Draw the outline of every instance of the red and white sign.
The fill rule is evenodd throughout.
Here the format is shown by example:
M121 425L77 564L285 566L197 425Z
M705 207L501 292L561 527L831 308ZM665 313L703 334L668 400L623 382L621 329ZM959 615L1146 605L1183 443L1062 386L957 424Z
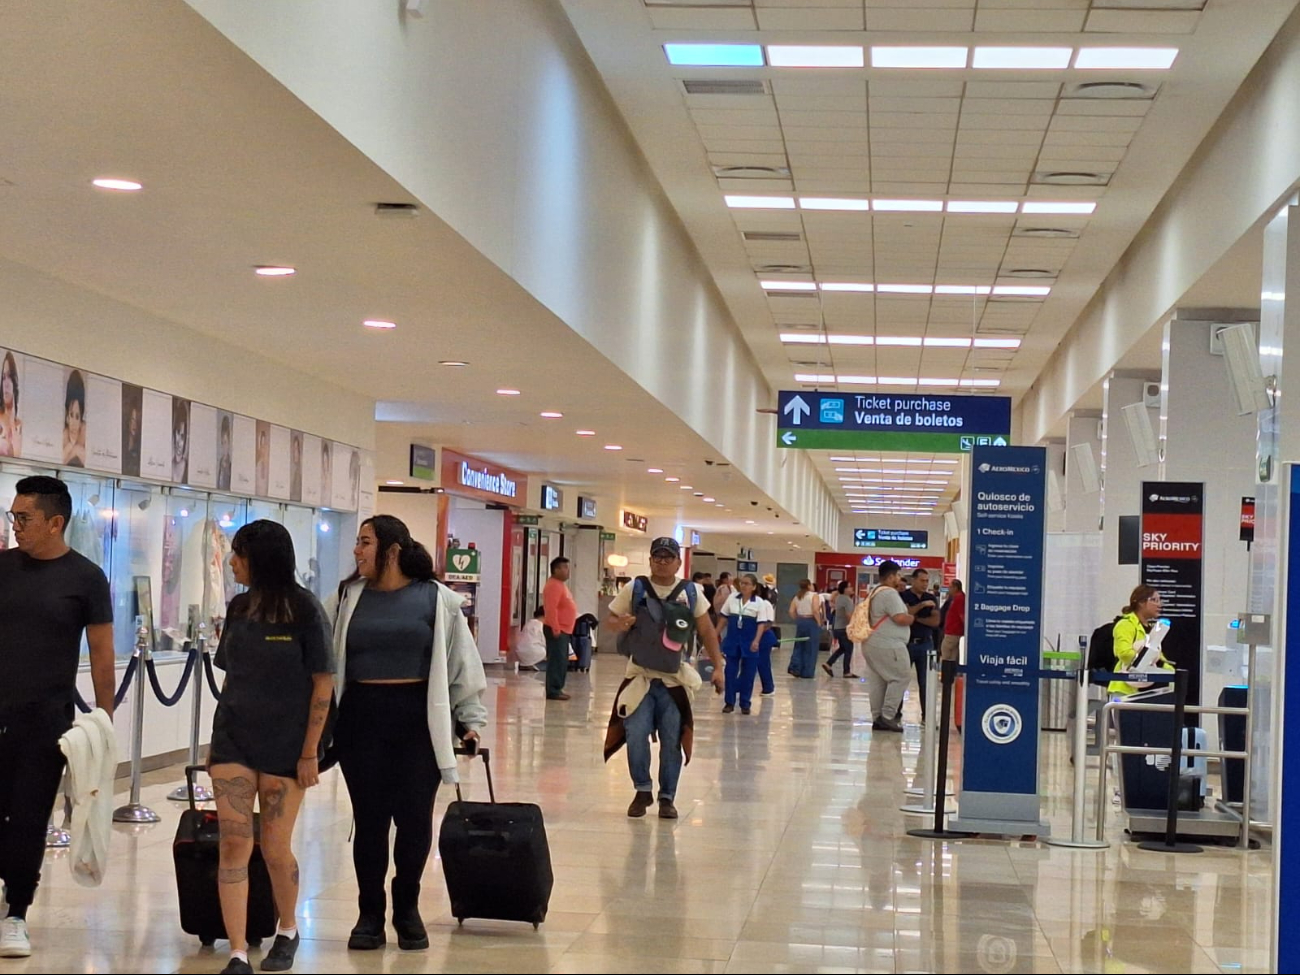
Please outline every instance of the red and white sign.
M1167 514L1144 514L1142 518L1142 558L1156 560L1185 559L1200 560L1203 556L1203 547L1202 533L1203 517L1199 515Z
M447 493L513 507L524 507L527 499L527 476L481 459L444 449L442 453L442 488Z
M957 578L958 566L956 562L948 562L944 561L942 569L942 583L945 588L950 586Z

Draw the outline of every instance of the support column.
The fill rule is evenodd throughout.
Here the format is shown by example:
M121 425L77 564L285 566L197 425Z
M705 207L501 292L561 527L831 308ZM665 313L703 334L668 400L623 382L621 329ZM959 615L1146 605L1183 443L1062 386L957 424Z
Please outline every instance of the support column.
M1104 614L1118 613L1140 581L1140 567L1138 563L1119 565L1120 518L1128 516L1141 517L1141 482L1158 478L1158 465L1141 468L1122 413L1123 407L1143 402L1148 384L1159 382L1159 376L1145 373L1116 373L1107 379L1104 385L1101 451L1102 491L1100 506L1103 534L1099 596ZM1158 408L1149 408L1148 414L1153 430L1158 428Z

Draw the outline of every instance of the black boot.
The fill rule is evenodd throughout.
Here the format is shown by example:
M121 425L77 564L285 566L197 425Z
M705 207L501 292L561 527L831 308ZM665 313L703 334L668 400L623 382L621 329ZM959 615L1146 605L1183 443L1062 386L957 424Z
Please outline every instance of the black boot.
M398 937L399 948L404 951L428 950L429 942L427 931L418 909L419 891L418 884L409 889L399 886L395 878L393 885L392 896L393 910L392 923Z
M350 935L348 943L348 950L378 950L386 944L385 916L386 897L382 887L377 896L363 895L360 901L360 913L359 918Z

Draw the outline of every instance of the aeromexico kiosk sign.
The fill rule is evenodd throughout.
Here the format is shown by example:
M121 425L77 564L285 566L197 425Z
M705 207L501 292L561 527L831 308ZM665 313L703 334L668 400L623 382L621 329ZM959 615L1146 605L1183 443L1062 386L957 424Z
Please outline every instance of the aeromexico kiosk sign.
M1038 778L1039 762L1039 716L1047 450L1040 447L976 447L972 455L968 637L962 779L958 819L949 824L954 830L1022 835L1047 833L1047 825L1041 822Z
M1201 648L1203 624L1204 497L1205 484L1197 482L1144 482L1142 486L1141 551L1141 581L1159 591L1163 605L1162 615L1171 621L1170 630L1161 645L1162 652L1181 669L1188 670L1188 703L1201 703Z

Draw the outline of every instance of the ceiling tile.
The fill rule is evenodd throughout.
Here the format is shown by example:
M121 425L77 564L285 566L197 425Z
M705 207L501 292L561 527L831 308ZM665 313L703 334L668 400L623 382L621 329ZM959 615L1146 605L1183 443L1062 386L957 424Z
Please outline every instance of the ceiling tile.
M692 109L691 114L697 125L703 129L712 126L755 126L774 127L779 125L779 119L774 106L766 108L756 108L748 110L732 109Z
M773 154L784 153L785 147L783 140L743 140L703 138L704 145L709 152L740 153L762 153Z
M653 27L658 30L755 30L757 26L753 10L745 8L677 8L647 7Z
M973 99L989 98L1006 99L1026 98L1031 99L1055 99L1060 95L1061 83L1051 81L1009 81L987 82L972 81L966 87L966 97Z
M1057 116L1051 121L1050 132L1113 132L1135 134L1141 126L1143 119L1124 116Z
M973 130L1015 130L1045 133L1051 121L1051 116L1010 114L1006 113L994 114L985 114L966 112L961 116L961 134Z
M1145 116L1153 105L1152 101L1144 99L1096 99L1081 98L1061 100L1057 109L1058 114L1074 116L1083 115L1105 115L1139 117Z
M754 6L758 8L788 8L797 7L840 8L863 8L863 0L753 0Z
M778 108L782 111L854 111L865 112L867 105L865 86L862 91L855 95L777 95L775 99Z
M1091 13L1085 26L1088 32L1137 34L1146 33L1173 34L1190 34L1196 31L1201 15L1200 11L1095 10Z
M780 116L782 124L786 127L821 127L866 128L868 123L867 111L787 111L783 109Z
M1055 129L1048 132L1043 143L1045 147L1080 146L1099 146L1126 147L1131 143L1132 134L1120 132L1100 132L1072 131Z
M802 139L835 144L844 143L866 143L868 139L867 130L863 128L836 127L826 126L813 127L784 124L783 131L786 139L792 143Z
M965 85L961 80L920 78L915 80L873 80L869 82L868 91L871 98L961 98L965 90Z
M866 13L866 30L878 32L966 32L973 29L975 12L966 5L955 7L936 4L932 6L915 6L883 8L868 6Z
M774 76L771 83L773 92L779 98L785 95L802 96L833 95L858 97L866 91L866 82L860 77L837 72L823 75L802 73L794 77Z
M980 32L1057 33L1077 33L1083 29L1086 13L1083 9L987 9L982 5L976 16L975 30Z
M881 128L906 128L910 129L929 128L951 131L957 127L959 115L955 113L947 115L928 113L918 113L884 112L872 111L870 118L871 131Z
M861 8L846 6L834 7L828 5L815 7L763 7L756 12L760 30L848 31L862 31L864 27L864 14Z

